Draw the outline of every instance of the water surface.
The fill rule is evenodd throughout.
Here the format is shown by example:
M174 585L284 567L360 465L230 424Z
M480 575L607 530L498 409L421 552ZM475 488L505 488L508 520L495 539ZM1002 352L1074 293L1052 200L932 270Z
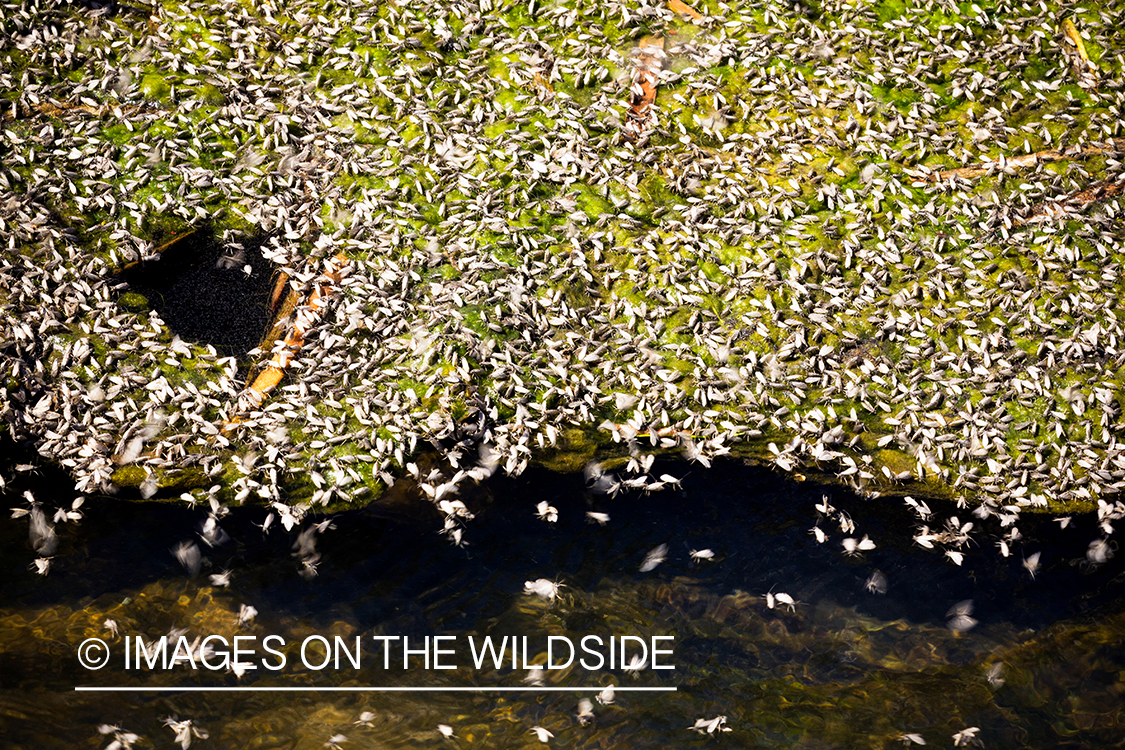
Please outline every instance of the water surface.
M0 719L8 747L107 747L115 737L98 726L116 725L145 738L137 747L172 747L176 738L164 719L191 720L210 735L192 747L318 748L342 733L345 747L537 746L534 725L553 732L552 746L611 748L726 745L771 748L899 746L902 734L917 734L933 746L951 746L953 734L974 726L986 747L1096 747L1120 742L1125 684L1125 607L1120 556L1092 565L1087 545L1102 536L1088 517L1063 528L1049 518L1019 520L1022 537L1005 560L996 550L1001 524L932 503L937 529L951 513L974 525L961 567L911 541L922 521L898 498L869 499L790 480L730 461L711 468L659 460L652 473L682 477L681 488L612 497L588 493L582 477L532 469L519 478L495 478L461 496L478 517L467 523L460 549L440 534L441 515L419 499L416 513L388 515L376 507L262 532L263 508L236 508L219 520L229 540L210 548L199 537L208 510L88 498L81 523L58 525L60 544L47 577L32 572L27 517L0 523L5 584L0 610ZM466 649L456 652L454 670L384 669L371 636L439 636L527 635L538 660L547 636L611 635L674 636L673 671L557 670L543 676L547 686L677 687L674 693L619 693L613 705L594 704L595 719L584 727L575 718L580 693L74 693L74 686L524 686L524 669L473 667ZM314 634L364 642L363 668L305 669L290 646L288 667L276 673L122 669L123 636L155 638L168 634L278 635L293 645ZM64 481L23 471L9 484L8 505L19 507L29 486L46 508L71 502ZM837 514L826 518L814 508L825 498L854 521L853 539L869 536L876 548L847 556ZM79 667L75 649L87 637L105 638L116 658L96 673ZM170 551L189 540L202 550L201 570L190 575ZM950 628L950 609L971 599L974 627L962 633ZM554 601L524 593L525 582L543 578L561 585ZM698 734L686 728L721 715L732 731ZM638 570L651 549L667 544L667 560L647 573ZM301 534L314 541L315 574L299 560ZM537 519L534 506L544 499L559 512L555 524ZM769 608L766 594L788 594L796 606ZM885 595L864 587L876 570L886 577ZM1041 567L1033 579L1022 559L1041 551ZM230 570L230 586L213 586L210 575ZM242 604L259 612L251 623L238 623ZM713 549L714 560L693 561L691 550ZM585 517L590 510L611 515L604 527ZM830 537L821 545L810 532L815 523ZM437 725L452 727L455 739L442 738ZM332 526L310 533L312 524L330 520Z

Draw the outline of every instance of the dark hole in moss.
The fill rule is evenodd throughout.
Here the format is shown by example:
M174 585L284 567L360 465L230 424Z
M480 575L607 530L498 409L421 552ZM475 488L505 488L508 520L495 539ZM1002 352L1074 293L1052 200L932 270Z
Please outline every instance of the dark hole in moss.
M269 303L276 266L264 258L261 252L265 237L247 238L229 245L222 245L210 230L198 230L166 244L158 258L130 265L121 271L118 278L128 286L119 300L123 307L136 310L138 294L147 299L148 305L159 314L170 330L186 341L212 345L221 355L241 357L260 343L269 325Z

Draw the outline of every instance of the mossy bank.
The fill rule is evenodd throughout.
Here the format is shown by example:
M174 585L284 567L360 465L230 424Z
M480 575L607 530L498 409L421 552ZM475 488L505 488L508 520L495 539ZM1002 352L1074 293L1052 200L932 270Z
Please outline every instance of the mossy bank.
M1121 365L1122 217L1109 185L1121 175L1122 10L1093 3L879 3L700 3L695 21L652 3L227 2L190 5L5 4L2 11L2 299L3 415L11 433L72 472L82 492L124 482L161 496L334 508L365 501L407 472L429 487L523 469L533 460L597 459L613 441L630 478L644 477L646 451L682 451L698 460L739 451L794 473L822 473L867 492L920 490L998 509L1093 510L1115 518L1124 474ZM145 296L120 285L119 271L182 233L207 225L225 250L225 273L257 273L241 254L254 244L304 298L331 257L343 254L350 268L314 316L278 389L255 403L240 397L248 373L271 358L272 341L244 355L173 330ZM666 56L650 130L629 141L635 47L659 38ZM1080 31L1090 63L1079 64L1060 24L1065 17ZM1005 161L1051 148L1064 157L1014 169ZM981 176L935 180L935 172L991 163ZM444 457L425 475L413 462L432 447Z

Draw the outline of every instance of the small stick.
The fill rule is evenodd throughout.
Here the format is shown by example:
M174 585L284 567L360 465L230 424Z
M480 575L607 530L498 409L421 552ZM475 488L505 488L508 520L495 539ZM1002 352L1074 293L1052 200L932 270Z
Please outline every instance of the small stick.
M1001 157L998 161L985 164L977 164L931 173L926 176L927 180L934 182L944 182L954 178L973 179L993 173L998 170L1033 167L1040 163L1046 163L1071 159L1078 159L1092 156L1125 152L1125 137L1109 140L1108 146L1089 146L1084 148L1069 150L1052 149L1010 158Z
M342 252L326 261L324 272L316 280L304 306L296 309L296 316L284 338L284 346L277 348L267 365L256 375L248 388L248 394L254 406L260 404L279 383L286 369L302 346L305 335L316 321L330 294L348 272L348 259ZM291 304L282 304L278 310L279 318L287 315L292 309L295 293L291 291L283 298ZM273 306L282 298L279 287L275 287ZM236 419L226 425L228 430L240 421Z

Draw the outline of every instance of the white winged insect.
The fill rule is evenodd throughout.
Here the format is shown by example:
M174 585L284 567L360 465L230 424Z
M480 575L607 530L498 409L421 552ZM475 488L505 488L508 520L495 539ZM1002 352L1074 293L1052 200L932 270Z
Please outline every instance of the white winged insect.
M923 501L919 501L909 496L905 496L903 499L906 504L914 510L921 520L928 521L932 516L932 512L928 505Z
M974 627L978 624L977 620L971 617L974 607L973 600L965 600L955 604L947 611L946 616L948 618L947 627L955 632L966 632Z
M639 654L634 654L629 663L624 666L624 672L629 675L633 676L635 678L639 677L639 672L645 668L647 661L647 659Z
M540 519L550 523L555 523L558 519L558 513L557 509L549 504L548 501L542 501L537 504L536 516Z
M611 683L598 693L597 698L598 702L604 705L609 705L615 703L615 686Z
M875 549L876 545L866 534L860 540L850 537L843 539L841 543L847 556L857 556L860 552Z
M695 724L687 729L703 734L712 734L716 732L729 732L733 730L726 725L727 717L722 715L712 719L705 719L701 718L696 720Z
M443 724L437 725L437 730L443 737L447 739L451 739L455 737L453 728L451 726Z
M690 550L690 556L693 562L699 563L705 560L713 560L716 554L710 549L704 549L702 550Z
M190 574L194 575L199 571L201 564L201 554L198 547L192 542L182 542L173 549L173 553L176 558Z
M1040 560L1041 552L1036 552L1023 559L1022 565L1028 572L1031 578L1034 579L1040 567Z
M789 607L790 611L795 611L795 604L797 603L791 596L786 593L779 592L779 593L772 595L776 601L776 604Z
M917 534L913 537L913 541L917 544L928 549L934 549L934 542L938 541L938 535L931 533L928 526L923 525L919 530Z
M547 743L549 739L553 738L555 736L550 731L540 726L536 726L531 728L530 732L535 734L541 743Z
M820 503L815 505L816 510L821 514L825 516L830 516L836 509L830 505L829 500L827 495L823 495Z
M668 549L667 544L660 544L647 553L644 560L639 568L640 572L650 572L666 560Z
M194 726L192 720L178 720L172 717L166 717L162 722L167 726L175 733L175 742L180 744L182 750L187 750L191 745L194 738L207 739L209 735L207 731Z
M267 515L262 524L254 524L262 530L263 534L267 534L269 529L274 521L276 517L274 513L270 511Z
M541 579L533 581L525 581L524 594L534 594L545 600L552 601L558 597L562 585L549 579Z
M791 611L795 611L795 601L791 596L786 593L773 593L773 588L764 594L767 604L767 609L774 609L777 605L789 606Z
M136 734L123 729L120 726L114 725L103 724L98 726L98 732L103 735L113 734L113 740L110 744L106 746L105 750L131 750L134 744L138 743L142 738Z
M586 513L587 519L602 526L606 525L610 520L609 514L600 512L588 511Z
M980 731L979 727L968 727L952 735L955 747L967 746L976 740L976 734Z
M827 534L817 525L813 525L815 526L809 529L809 533L815 537L817 543L822 544L828 539Z
M578 703L577 719L581 726L586 726L594 719L593 704L588 698L581 698Z
M907 745L913 744L922 745L927 745L926 741L919 734L913 733L905 733L900 735L898 739Z
M584 467L584 474L586 481L586 486L589 491L598 494L615 494L620 487L620 483L614 474L606 473L600 463L590 462Z
M865 583L865 588L868 592L880 594L886 594L888 586L888 581L885 575L881 571L875 570Z
M237 624L241 627L246 627L250 625L258 613L257 609L251 605L241 604L240 607L237 620Z
M475 516L468 509L462 501L458 500L440 500L437 504L440 511L448 517L453 518L463 518L467 520L472 520Z

